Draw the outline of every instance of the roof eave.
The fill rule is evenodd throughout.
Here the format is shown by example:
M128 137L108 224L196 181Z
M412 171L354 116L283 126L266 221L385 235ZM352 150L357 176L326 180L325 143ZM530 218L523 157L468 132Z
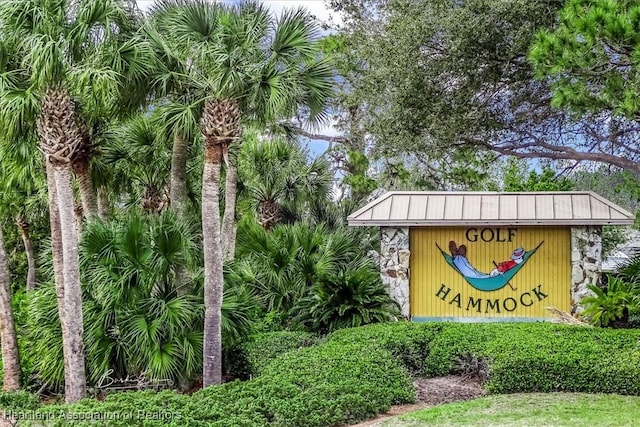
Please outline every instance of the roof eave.
M462 220L458 221L434 221L430 222L406 220L401 221L399 220L364 220L348 219L348 226L355 226L386 227L437 227L454 226L458 227L469 226L539 226L543 225L554 226L585 226L594 225L598 226L611 225L617 225L624 226L634 224L634 219L587 220L583 220L579 221L575 220L571 221L564 220L534 221L503 221L495 220L477 221L479 220L466 221Z

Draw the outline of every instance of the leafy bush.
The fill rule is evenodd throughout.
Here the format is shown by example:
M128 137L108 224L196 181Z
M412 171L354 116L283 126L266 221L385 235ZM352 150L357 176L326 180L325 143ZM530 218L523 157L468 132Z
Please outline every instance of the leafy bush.
M232 364L233 368L232 373L241 378L246 378L252 375L260 375L264 369L268 364L272 363L275 358L283 355L294 349L312 346L319 342L319 338L312 334L304 332L282 331L280 332L264 333L251 336L246 342L234 348L230 356L236 361Z
M440 376L455 372L458 367L457 362L459 358L471 355L478 357L487 357L486 345L495 339L499 329L505 326L501 324L492 324L488 325L480 324L442 324L438 334L434 336L429 345L429 353L425 363L424 372L426 376ZM510 324L506 326L511 330L520 326L520 324Z
M620 278L629 282L636 282L640 280L640 253L632 258L623 266L619 269L617 274Z
M43 406L38 412L36 418L47 420L47 425L56 426L85 426L106 425L115 427L136 425L141 426L178 426L191 425L184 409L189 403L190 397L171 391L156 392L148 391L124 392L107 395L103 401L92 399L84 399L75 404ZM26 420L19 425L41 426L42 422Z
M640 384L637 380L640 370L640 332L633 330L610 330L544 323L510 323L490 324L428 323L422 324L392 323L338 331L332 335L330 342L344 343L367 342L374 346L385 348L395 356L396 360L415 373L430 376L439 376L456 373L475 373L487 377L487 386L493 393L545 391L604 392L626 394L640 394Z
M293 311L298 314L293 317L293 323L302 326L307 330L322 333L332 332L339 329L350 328L393 320L400 315L398 306L389 295L388 291L381 281L378 266L374 266L373 262L368 259L362 259L346 266L344 270L318 278L308 295L298 300L295 305Z
M27 323L28 341L32 344L27 346L24 357L31 361L36 382L41 384L58 385L64 384L64 362L61 329L55 289L53 283L41 284L38 289L30 292Z
M581 304L585 306L584 314L594 324L604 327L626 327L629 322L629 316L632 311L638 307L638 283L631 282L614 276L608 275L606 288L602 289L595 285L588 285L588 289L592 291L594 295L583 298Z
M491 366L492 370L490 379L487 385L492 392L501 393L538 391L542 392L563 391L599 393L640 394L640 384L636 381L640 372L638 342L639 335L633 331L610 331L577 327L551 327L535 336L530 337L523 334L514 340L505 334L495 340L489 348L492 360Z
M0 391L0 410L9 412L10 411L29 411L38 409L40 405L40 401L36 395L21 391L15 392L10 392Z
M179 221L171 211L160 215L148 216L135 214L106 223L97 220L87 224L80 247L83 278L83 309L88 378L90 385L97 384L104 375L116 378L144 375L147 379L168 380L184 385L200 374L202 365L203 319L204 314L202 269L194 271L188 285L193 288L193 294L180 296L175 286L180 285L182 272L191 270L197 252L188 227ZM29 319L30 346L28 353L39 381L55 388L61 388L64 378L62 344L55 290L52 284L47 284L30 294ZM230 345L251 333L256 303L255 298L244 286L225 287L222 309L222 328L224 345Z
M241 425L246 421L251 420L246 425L270 425L286 427L305 426L333 426L364 419L385 411L393 404L413 401L414 393L410 378L404 369L395 362L388 351L366 344L345 344L329 342L323 345L291 351L265 367L262 376L246 383L238 383L205 389L193 395L191 405L188 410L192 417L212 426Z
M443 324L435 323L429 323L419 324L407 322L388 323L371 325L363 327L337 331L331 335L330 342L346 345L360 343L366 343L377 348L382 348L390 352L396 361L414 375L425 375L426 363L429 359L431 341L439 334Z
M474 324L440 323L419 324L399 322L341 330L331 335L327 342L310 347L288 350L306 339L303 334L267 334L254 340L256 360L264 362L261 375L251 381L230 383L205 389L189 397L170 392L138 392L109 395L104 402L87 399L75 405L54 406L40 409L40 413L58 414L63 411L92 415L110 413L133 414L135 418L107 420L104 424L116 426L134 425L157 426L267 426L290 427L337 426L356 422L385 411L393 404L411 402L415 396L407 368L418 374L442 375L461 371L466 363L469 372L487 370L488 376L487 388L494 393L567 391L598 393L640 394L640 331L602 329L544 323ZM163 419L135 419L138 410L143 414L165 414ZM84 425L70 416L53 425ZM278 348L284 349L282 356L273 357ZM257 346L263 343L268 346L263 353Z
M270 313L272 324L275 317L283 328L304 329L310 332L325 332L339 328L390 320L398 313L379 279L379 271L363 250L362 237L352 230L344 227L333 230L322 224L301 223L279 225L269 232L250 219L245 219L239 223L236 259L226 264L225 283L234 286L251 286L260 298L262 313Z
M458 367L456 361L469 355L482 359L489 364L488 390L496 393L570 391L575 392L640 394L640 384L636 381L640 372L640 333L633 330L610 330L544 323L528 324L444 324L441 331L432 342L425 372L430 375L442 375L455 372Z
M90 425L96 421L76 419L81 415L87 418L113 415L111 419L101 420L104 424L114 426L142 425L149 426L247 426L314 427L337 426L365 419L387 410L393 404L414 401L414 391L409 375L393 358L390 352L370 343L342 343L337 341L291 351L275 359L264 368L262 376L250 381L229 383L204 389L189 397L171 392L137 392L108 395L103 402L88 398L74 405L49 406L40 410L41 417L53 417L63 413L69 414L64 418L58 418L52 425ZM137 414L161 414L162 419L142 419Z

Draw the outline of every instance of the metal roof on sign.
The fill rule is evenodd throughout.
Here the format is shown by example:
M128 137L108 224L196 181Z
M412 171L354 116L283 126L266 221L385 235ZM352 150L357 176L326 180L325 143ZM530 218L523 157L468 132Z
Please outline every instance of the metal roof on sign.
M397 191L387 193L348 216L348 223L352 226L434 226L492 225L631 225L634 220L634 215L617 205L592 192L426 192Z

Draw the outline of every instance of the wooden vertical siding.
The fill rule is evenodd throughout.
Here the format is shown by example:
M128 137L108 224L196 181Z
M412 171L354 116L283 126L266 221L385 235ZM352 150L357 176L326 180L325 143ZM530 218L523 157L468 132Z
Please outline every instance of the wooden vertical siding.
M571 311L571 262L570 231L568 227L506 227L470 226L462 228L439 227L415 228L410 229L410 300L411 314L414 319L427 318L537 318L550 317L545 307L552 306L565 311ZM494 263L509 260L515 248L523 247L526 252L544 241L542 245L510 281L515 290L508 285L496 291L481 291L474 288L453 268L444 259L436 244L448 253L451 239L459 245L467 245L467 259L479 271L489 273L494 267ZM500 239L508 239L508 228L516 229L511 242L484 242L479 236L476 242L468 240L475 232L466 233L471 228L475 228L480 235L482 228L492 228L494 237L500 227ZM477 302L481 298L479 313ZM486 231L485 238L492 232ZM499 309L494 308L497 300Z

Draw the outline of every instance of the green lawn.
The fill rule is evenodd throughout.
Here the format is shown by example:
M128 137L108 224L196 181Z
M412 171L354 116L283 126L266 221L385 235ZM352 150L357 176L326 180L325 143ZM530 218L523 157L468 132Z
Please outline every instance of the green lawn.
M638 425L640 418L640 397L618 395L562 393L540 394L528 394L496 395L469 401L442 405L408 414L387 421L382 425L387 427L414 426L581 426L625 426Z

